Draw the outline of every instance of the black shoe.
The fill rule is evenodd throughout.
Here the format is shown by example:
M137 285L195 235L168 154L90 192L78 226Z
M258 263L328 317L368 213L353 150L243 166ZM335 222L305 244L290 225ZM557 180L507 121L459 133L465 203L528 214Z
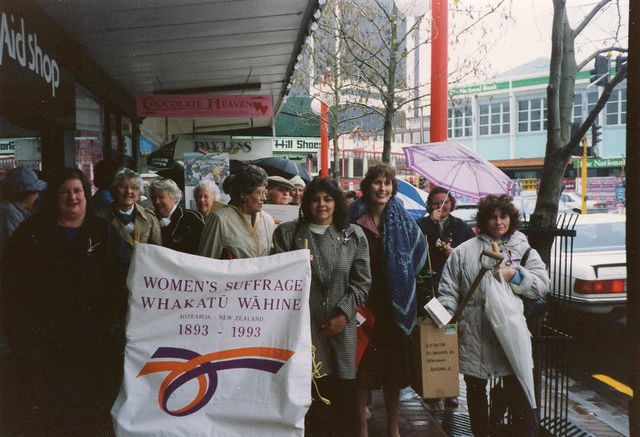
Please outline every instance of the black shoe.
M423 399L424 402L426 407L431 410L439 410L441 407L441 403L439 403L443 400L440 398L431 398L427 399Z
M460 405L459 404L457 397L448 397L450 398L445 398L444 402L444 406L450 408L456 408Z

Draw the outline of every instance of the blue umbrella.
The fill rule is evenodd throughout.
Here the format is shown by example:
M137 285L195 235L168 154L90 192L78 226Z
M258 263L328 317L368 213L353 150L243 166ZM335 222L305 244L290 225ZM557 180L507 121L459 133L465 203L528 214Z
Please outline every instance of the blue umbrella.
M397 179L398 185L398 189L397 198L401 200L405 208L415 219L422 217L426 214L426 207L425 205L428 193L416 187L401 179Z

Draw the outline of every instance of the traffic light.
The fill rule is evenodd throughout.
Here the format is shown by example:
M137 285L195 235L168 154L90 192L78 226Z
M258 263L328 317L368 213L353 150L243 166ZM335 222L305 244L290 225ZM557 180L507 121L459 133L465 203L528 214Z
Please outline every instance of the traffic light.
M591 147L588 147L587 152L587 156L597 156L596 150L597 152L597 144L602 141L602 127L594 123L591 127L592 138L592 142Z
M583 150L582 152L583 147L581 143L582 142L578 142L578 146L577 144L572 151L571 155L574 156L578 156L583 154ZM580 127L580 123L575 122L571 124L571 138L574 138L577 134Z
M623 70L627 68L627 56L622 55L618 55L616 59L616 73L618 73Z
M609 59L606 57L601 55L597 55L595 59L595 68L590 69L590 83L598 82L595 84L598 86L605 86L609 81Z

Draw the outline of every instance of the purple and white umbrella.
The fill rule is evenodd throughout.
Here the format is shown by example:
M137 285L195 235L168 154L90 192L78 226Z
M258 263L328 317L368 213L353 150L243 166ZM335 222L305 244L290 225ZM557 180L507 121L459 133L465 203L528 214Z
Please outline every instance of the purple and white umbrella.
M473 198L478 199L490 194L505 194L514 195L516 183L494 165L457 141L445 141L443 142L422 144L403 148L407 166L427 179L434 184L448 189L453 192Z

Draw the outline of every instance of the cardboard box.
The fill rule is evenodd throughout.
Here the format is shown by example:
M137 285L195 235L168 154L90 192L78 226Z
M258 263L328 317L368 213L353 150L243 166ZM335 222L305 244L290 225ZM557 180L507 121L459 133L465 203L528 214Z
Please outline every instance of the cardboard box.
M438 328L434 321L428 318L424 320L418 320L413 333L414 355L414 379L412 387L422 398L434 398L455 397L459 396L459 375L457 325L453 324L447 325L442 328Z

